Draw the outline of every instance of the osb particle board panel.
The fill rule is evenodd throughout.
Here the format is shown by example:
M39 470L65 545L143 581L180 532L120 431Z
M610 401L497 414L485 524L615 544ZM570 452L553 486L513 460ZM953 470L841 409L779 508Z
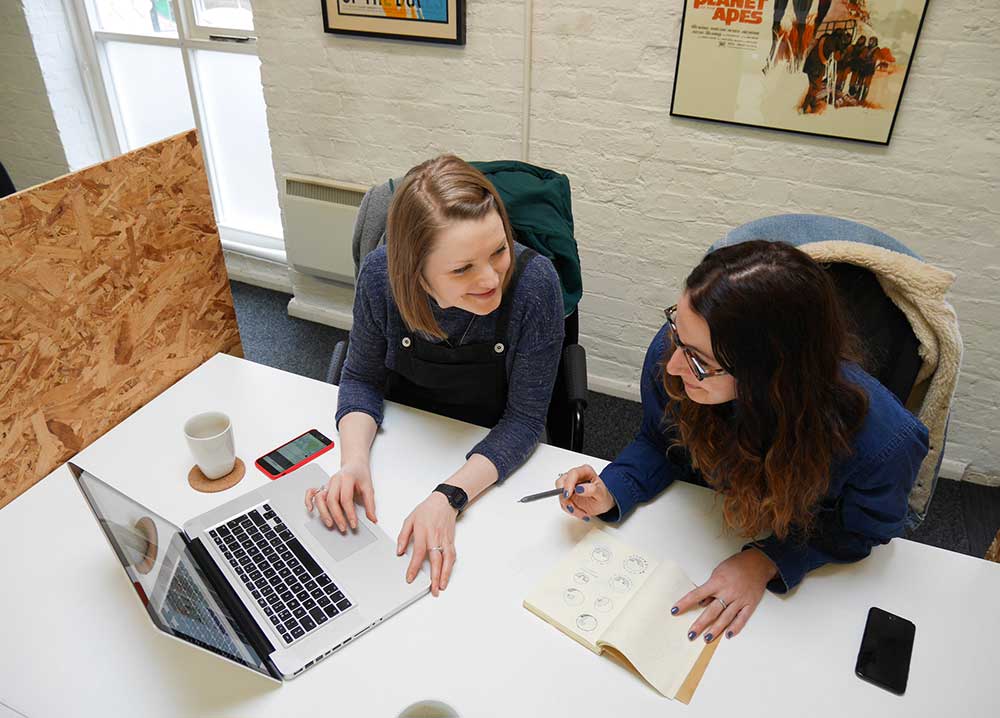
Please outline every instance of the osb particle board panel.
M197 135L193 130L0 200L0 508L218 351L242 354L237 324Z

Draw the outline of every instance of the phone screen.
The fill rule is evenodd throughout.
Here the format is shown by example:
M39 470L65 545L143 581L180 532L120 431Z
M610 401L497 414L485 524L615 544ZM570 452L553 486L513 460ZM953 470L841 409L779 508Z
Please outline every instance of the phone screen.
M260 458L259 463L272 474L276 476L320 451L332 443L329 439L317 431L312 430Z
M893 692L901 695L905 692L916 626L910 621L875 607L870 608L856 664L856 674L860 677Z

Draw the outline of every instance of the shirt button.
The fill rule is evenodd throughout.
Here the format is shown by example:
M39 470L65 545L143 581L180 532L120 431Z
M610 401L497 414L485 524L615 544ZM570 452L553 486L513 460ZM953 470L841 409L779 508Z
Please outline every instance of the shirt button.
M411 345L411 339L408 337L403 337L401 342L403 347L408 349Z
M505 347L503 343L496 343L494 347L495 352L498 354L503 353Z

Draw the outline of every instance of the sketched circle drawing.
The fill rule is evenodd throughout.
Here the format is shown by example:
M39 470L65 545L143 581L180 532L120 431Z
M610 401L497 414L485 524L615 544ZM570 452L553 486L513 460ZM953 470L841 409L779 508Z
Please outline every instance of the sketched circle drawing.
M592 552L592 557L594 561L600 564L606 564L612 559L612 552L607 548L603 546L596 546Z
M590 575L586 571L580 570L574 574L574 582L580 585L585 585L589 584L592 579Z
M581 630L589 632L597 628L598 622L596 618L589 614L581 614L576 621L577 627Z
M580 605L584 602L585 596L583 592L575 588L567 588L563 594L563 598L566 603L571 606L576 606Z
M610 597L601 595L597 597L594 602L594 607L598 610L604 612L610 612L614 606L612 599Z
M619 593L626 593L632 588L632 580L626 576L620 574L616 574L609 581L612 591Z
M623 561L623 566L626 571L633 574L642 574L647 570L648 566L647 560L641 556L633 554Z

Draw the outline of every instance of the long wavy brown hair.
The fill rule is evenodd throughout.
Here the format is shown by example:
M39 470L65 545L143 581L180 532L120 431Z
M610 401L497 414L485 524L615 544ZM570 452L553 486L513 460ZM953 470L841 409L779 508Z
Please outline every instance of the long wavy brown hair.
M708 484L722 495L725 522L747 538L770 530L780 539L809 534L818 505L828 489L831 462L851 452L851 441L868 411L867 393L842 376L841 361L862 359L858 343L850 331L831 279L823 268L803 252L787 244L757 240L721 248L707 255L688 277L685 286L691 308L708 323L714 357L736 380L736 399L724 405L702 405L687 398L680 378L663 371L663 384L670 398L664 421L677 427L678 443L687 450ZM668 348L664 365L674 348Z

